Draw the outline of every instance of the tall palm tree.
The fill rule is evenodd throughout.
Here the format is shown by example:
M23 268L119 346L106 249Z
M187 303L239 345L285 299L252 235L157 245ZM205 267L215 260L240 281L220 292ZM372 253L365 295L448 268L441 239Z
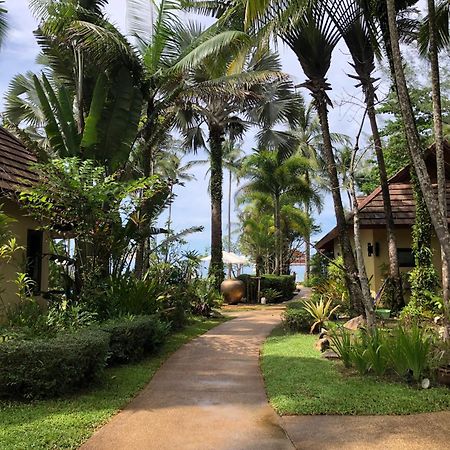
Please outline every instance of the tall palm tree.
M248 127L248 122L242 117L258 103L259 87L263 84L272 82L283 77L278 59L270 57L270 54L256 54L251 52L243 57L243 63L236 68L234 63L237 53L229 50L226 52L222 51L213 58L207 58L193 69L185 83L193 94L186 94L186 103L179 108L177 118L179 127L184 134L187 148L195 151L199 148L209 148L210 156L211 238L211 259L209 273L214 276L218 287L223 279L222 238L223 159L224 143L226 135L232 141L241 137ZM192 29L192 36L198 35L198 29ZM207 140L203 127L207 128Z
M0 2L0 48L3 43L4 39L6 35L7 25L6 15L7 11L2 6L5 2L2 0Z
M339 29L350 52L353 62L352 66L357 74L349 76L356 79L363 92L366 106L367 115L370 123L380 180L380 183L386 221L386 227L389 261L390 282L394 299L400 308L403 304L401 281L398 262L395 227L389 191L388 177L385 164L381 139L376 116L376 88L375 84L378 80L374 78L375 64L375 54L379 47L370 24L367 20L360 2L356 0L348 0L338 4L330 1L328 13L335 21L335 26ZM335 17L336 7L343 8L350 18L350 25L343 27L339 12Z
M448 43L450 37L448 21L449 17L449 2L441 2L436 9L435 0L428 0L428 14L427 18L428 26L428 49L421 47L422 53L428 56L430 64L430 72L432 96L433 112L434 133L436 156L438 199L440 209L443 216L447 218L447 205L445 164L444 143L444 137L442 113L441 88L438 57L439 49L445 42ZM450 300L449 269L446 259L442 255L442 280L444 304L448 305ZM447 27L443 29L438 24L438 20L442 14L446 15L446 21ZM441 254L445 253L441 250Z
M232 227L231 219L232 209L232 196L233 178L236 178L237 183L239 180L239 172L242 160L243 151L241 147L236 145L232 140L226 139L223 144L223 166L228 172L227 220L227 251L231 253L232 247L231 243ZM209 149L205 149L209 159L197 160L191 162L192 165L208 165L207 176L210 172L211 162L211 154ZM228 264L228 277L231 278L232 265ZM210 181L208 190L210 191Z
M276 233L275 273L280 274L282 269L283 255L281 210L282 206L281 199L283 195L296 196L299 203L307 199L314 199L319 202L317 196L305 179L305 171L309 166L309 161L298 155L294 155L287 158L282 158L279 151L260 150L249 156L244 161L242 171L245 176L249 178L249 182L241 188L243 193L255 191L271 196L273 203L273 214Z
M450 266L450 235L448 227L447 218L443 214L438 201L434 194L429 174L422 156L422 150L419 135L417 129L406 82L399 43L399 34L397 26L395 0L386 0L390 35L394 69L398 98L403 120L410 154L420 187L438 239L443 253L448 265Z

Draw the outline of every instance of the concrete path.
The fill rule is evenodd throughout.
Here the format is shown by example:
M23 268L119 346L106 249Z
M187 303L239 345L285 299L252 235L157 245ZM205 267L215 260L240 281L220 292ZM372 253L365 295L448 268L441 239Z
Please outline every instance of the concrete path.
M271 308L270 310L241 312L237 318L221 325L187 344L168 359L149 384L127 407L93 435L82 448L87 449L113 449L202 450L281 450L294 448L280 425L279 419L267 402L263 381L259 368L259 349L265 338L279 321L281 308Z
M268 404L259 367L259 349L265 338L279 321L282 306L258 310L237 312L235 319L219 326L187 344L168 359L149 384L127 407L93 435L82 448L86 450L256 450L282 450L294 448L304 450L442 450L450 448L450 412L404 416L292 416L278 417Z
M448 450L450 446L450 411L404 416L286 416L281 419L282 425L297 449L306 450L412 450Z

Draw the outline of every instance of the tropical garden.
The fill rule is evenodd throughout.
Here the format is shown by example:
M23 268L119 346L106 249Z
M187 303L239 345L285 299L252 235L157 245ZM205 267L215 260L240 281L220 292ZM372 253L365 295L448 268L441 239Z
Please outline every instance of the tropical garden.
M241 274L247 303L290 301L296 288L290 267L299 256L306 266L303 287L311 288L311 297L288 303L281 323L263 347L261 362L269 399L279 414L399 414L450 409L450 392L440 385L450 379L450 235L447 211L446 150L450 119L449 3L445 0L427 0L425 7L414 0L308 0L264 1L127 0L129 29L125 34L107 15L108 0L30 0L28 6L39 25L33 34L40 50L36 63L39 69L14 75L5 94L1 126L17 138L36 156L36 183L4 198L18 204L48 237L49 288L42 296L24 264L13 280L1 279L0 299L7 283L14 283L18 295L13 305L2 301L0 339L0 447L23 448L32 440L38 448L76 448L148 383L162 362L185 342L228 319L219 312L223 301L220 285L235 269L224 264L223 251L237 251L250 258L255 274ZM388 258L382 289L375 293L365 267L357 198L381 186ZM203 230L197 220L193 201L189 228L178 229L173 217L180 189L188 192L194 169L203 166L210 203L209 274L202 273L202 253L188 247L190 238ZM388 179L409 164L415 204L415 221L412 231L413 269L401 271ZM328 78L337 51L347 59L350 83L355 84L360 96L344 100L355 109L356 132L352 135L333 128L333 87ZM0 270L8 265L23 251L14 234L14 219L0 209ZM327 207L335 214L340 257L315 250L320 226L320 216ZM11 21L5 2L0 1L0 46L7 40ZM285 72L280 48L288 49L299 70L293 76ZM424 159L433 143L436 173L430 175ZM432 240L436 241L442 263L438 270L433 263Z

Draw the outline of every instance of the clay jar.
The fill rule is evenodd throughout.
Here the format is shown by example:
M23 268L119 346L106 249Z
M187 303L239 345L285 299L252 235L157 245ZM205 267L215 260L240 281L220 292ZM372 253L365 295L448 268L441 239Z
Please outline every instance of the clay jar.
M245 285L242 281L235 279L227 279L222 282L220 290L224 297L225 301L229 304L236 304L240 302L245 294Z

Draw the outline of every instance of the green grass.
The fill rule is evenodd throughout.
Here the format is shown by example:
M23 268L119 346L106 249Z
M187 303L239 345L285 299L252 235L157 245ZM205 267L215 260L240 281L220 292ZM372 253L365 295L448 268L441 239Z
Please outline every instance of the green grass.
M158 355L146 359L138 363L107 369L102 383L76 395L59 399L37 401L30 403L0 401L0 449L4 450L17 449L44 449L77 448L100 426L131 400L149 381L161 365L170 355L184 344L193 338L204 333L224 320L205 320L195 319L190 325L183 330L170 336L163 348Z
M360 415L408 414L446 410L450 409L450 389L443 387L436 387L426 390L411 387L404 383L382 380L369 376L362 377L345 371L341 362L324 360L314 346L317 336L298 334L287 335L278 327L265 342L262 352L261 363L269 401L280 415L321 414Z

